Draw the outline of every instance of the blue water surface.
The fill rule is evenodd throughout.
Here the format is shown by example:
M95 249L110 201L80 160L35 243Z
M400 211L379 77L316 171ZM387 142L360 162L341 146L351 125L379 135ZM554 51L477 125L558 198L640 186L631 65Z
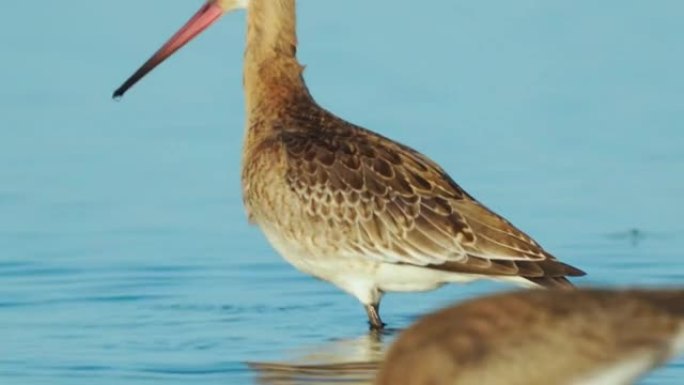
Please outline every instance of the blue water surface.
M354 298L294 270L276 255L259 231L247 224L241 204L239 170L244 115L240 73L245 31L244 12L233 13L142 82L121 103L110 100L111 92L198 8L201 1L121 0L113 2L70 0L66 1L3 1L0 11L0 384L222 384L289 383L287 379L257 379L244 362L364 361L377 358L390 337L379 341L367 335L364 311ZM528 232L560 258L589 272L582 285L663 285L684 283L684 97L683 2L672 0L647 2L522 0L346 1L299 1L300 60L308 66L304 75L317 101L343 117L408 144L432 157L472 194ZM393 327L402 328L429 310L508 286L485 282L466 286L451 286L431 293L387 295L382 315ZM684 373L682 358L643 380L650 385L681 384Z

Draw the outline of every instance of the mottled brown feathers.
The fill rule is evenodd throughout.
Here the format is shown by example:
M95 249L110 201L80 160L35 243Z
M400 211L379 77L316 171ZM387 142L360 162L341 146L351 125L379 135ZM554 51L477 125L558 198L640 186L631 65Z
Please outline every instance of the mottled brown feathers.
M571 384L632 359L645 361L638 368L645 371L659 364L673 354L672 345L677 336L684 332L684 290L660 291L610 291L606 290L534 291L511 293L473 300L426 316L402 334L390 349L377 379L376 385L528 385Z
M341 120L318 106L309 98L303 97L289 105L273 130L268 144L281 147L287 185L305 208L306 218L298 219L315 227L337 228L349 236L338 248L363 251L367 257L393 263L410 264L459 273L528 277L542 286L572 286L562 277L584 275L582 271L557 261L528 236L475 200L462 189L436 164L418 152L379 135Z

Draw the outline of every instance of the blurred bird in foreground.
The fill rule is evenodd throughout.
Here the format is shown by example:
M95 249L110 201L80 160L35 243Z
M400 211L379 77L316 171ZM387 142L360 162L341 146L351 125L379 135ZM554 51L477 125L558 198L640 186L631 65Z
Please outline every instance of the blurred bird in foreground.
M631 385L645 373L684 351L684 289L670 290L631 290L621 291L592 289L572 291L531 291L502 294L473 300L437 312L422 319L401 334L389 350L377 376L375 385Z

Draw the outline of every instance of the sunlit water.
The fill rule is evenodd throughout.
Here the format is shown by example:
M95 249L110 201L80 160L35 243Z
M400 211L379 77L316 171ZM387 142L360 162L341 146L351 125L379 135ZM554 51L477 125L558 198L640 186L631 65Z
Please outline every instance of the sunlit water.
M350 383L367 383L367 367L329 368L328 364L374 361L394 335L368 336L363 309L354 299L289 267L246 222L240 199L239 167L243 120L240 71L244 34L244 14L232 15L153 74L119 103L109 100L109 93L199 6L200 2L136 1L99 2L77 0L54 2L3 2L0 6L0 286L0 384L204 384L297 383L299 375L316 384L342 379ZM414 146L442 164L468 191L527 231L560 258L589 272L578 284L627 285L683 284L684 214L684 103L682 2L433 1L423 8L411 1L300 1L300 57L308 66L305 77L320 102L342 116ZM481 283L421 294L387 295L382 314L391 327L402 328L427 311L507 286ZM681 384L684 368L682 358L648 377L643 384ZM246 362L323 365L297 373L272 366L256 374Z

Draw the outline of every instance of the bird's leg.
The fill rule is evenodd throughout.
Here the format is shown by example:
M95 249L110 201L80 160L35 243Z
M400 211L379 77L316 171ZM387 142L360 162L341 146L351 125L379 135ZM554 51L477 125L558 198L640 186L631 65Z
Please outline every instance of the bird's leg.
M385 325L382 321L379 314L379 303L375 303L377 304L364 305L366 311L368 316L368 320L371 330L382 330Z

